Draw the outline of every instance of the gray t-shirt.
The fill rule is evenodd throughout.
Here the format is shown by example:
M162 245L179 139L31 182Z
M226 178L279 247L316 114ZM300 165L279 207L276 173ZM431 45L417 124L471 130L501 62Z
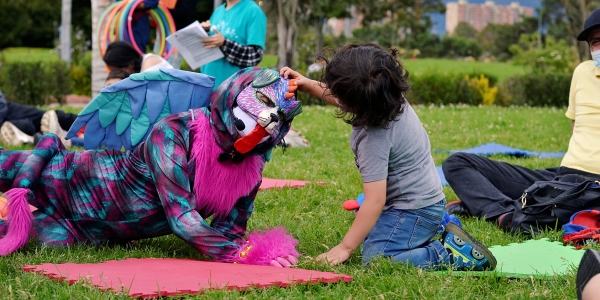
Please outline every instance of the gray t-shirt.
M390 123L388 129L380 128L353 128L350 139L350 146L355 156L355 161L365 183L387 179L387 195L384 211L393 208L406 210L423 208L438 202L445 198L442 189L440 178L436 170L435 164L431 154L430 143L428 136L413 108L407 103L403 113L397 120Z

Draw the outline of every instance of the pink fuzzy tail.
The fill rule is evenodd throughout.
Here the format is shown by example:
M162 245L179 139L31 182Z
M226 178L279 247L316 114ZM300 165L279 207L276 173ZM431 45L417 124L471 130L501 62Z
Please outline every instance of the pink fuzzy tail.
M26 244L28 240L33 221L33 216L30 210L27 199L28 189L22 188L15 188L10 190L3 195L8 201L8 214L7 218L8 224L8 230L5 236L0 239L0 256L7 256Z
M275 260L279 257L291 256L298 257L301 255L295 250L299 242L286 232L284 228L280 227L266 231L258 231L251 234L248 238L248 242L246 245L242 245L242 248L236 257L235 261L242 264L248 264L268 266L272 260ZM240 255L241 251L245 254ZM244 258L240 256L246 256Z

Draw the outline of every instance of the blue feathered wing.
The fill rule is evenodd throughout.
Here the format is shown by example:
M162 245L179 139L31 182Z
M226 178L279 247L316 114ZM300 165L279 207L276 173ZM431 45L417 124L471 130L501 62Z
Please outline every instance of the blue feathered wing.
M146 138L154 124L168 115L186 111L192 108L197 108L209 106L210 96L214 86L214 78L204 74L173 69L162 69L158 70L133 74L128 78L104 88L100 92L80 113L68 132L66 138L75 137L84 125L84 148L89 149L95 149L103 145L110 149L122 150L123 146L127 150L131 150Z

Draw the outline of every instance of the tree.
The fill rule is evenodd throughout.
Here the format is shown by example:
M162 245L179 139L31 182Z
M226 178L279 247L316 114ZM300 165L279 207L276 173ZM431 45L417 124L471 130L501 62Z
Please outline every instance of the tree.
M429 32L424 32L412 37L406 39L405 46L408 49L414 50L417 49L421 57L437 57L444 56L447 49L444 49L442 44L438 35L435 35Z
M546 35L552 36L557 40L561 39L565 39L571 42L571 39L568 28L566 13L562 1L564 0L542 0L542 4L541 11L537 12L539 13L541 12L542 23L542 27L545 29Z
M600 1L596 0L561 0L565 9L565 14L567 19L568 29L572 38L571 40L578 50L579 61L587 60L590 56L589 49L586 43L577 41L576 38L583 29L585 20L589 15L593 11L600 6Z
M454 30L452 36L456 37L460 37L468 39L473 40L477 37L478 31L470 24L466 22L459 22Z
M400 34L407 37L416 36L431 29L432 22L429 13L445 13L445 6L441 0L360 0L357 4L357 10L364 15L363 24L368 24L372 22L389 23L391 30L388 34L392 45L398 45Z
M472 57L477 58L481 55L483 51L477 42L462 37L452 36L446 36L442 39L441 43L443 51L443 57L456 58Z
M328 18L344 18L350 16L350 10L352 5L358 2L357 0L336 1L324 0L310 0L306 1L303 1L303 10L308 12L308 18L311 26L314 28L316 37L316 45L315 54L321 54L324 46L324 42L323 29L325 22Z
M525 34L521 35L519 43L511 45L510 50L513 55L513 64L522 65L528 67L533 73L542 74L571 74L576 66L576 50L574 46L569 46L568 42L562 39L557 41L551 36L547 37L544 47L539 47L537 33Z
M387 48L392 47L392 43L390 39L389 32L393 31L391 24L388 23L381 25L374 23L366 26L363 26L354 30L352 34L354 39L357 41L365 43L368 42L380 44L382 46Z
M498 60L505 61L511 57L511 53L509 49L511 45L519 42L521 34L526 33L532 33L537 32L538 22L537 18L524 18L521 22L513 24L488 24L477 36L477 40L480 46L487 51L488 54L495 56Z
M0 2L0 25L3 31L0 37L0 49L8 47L14 47L18 46L27 47L45 47L50 48L54 47L56 36L57 28L60 23L61 11L61 0L33 0L29 1L13 0L4 0Z
M299 4L299 0L275 0L277 9L278 57L278 69L279 69L285 66L293 66L296 45L299 27L299 23L307 18L305 12L302 12Z

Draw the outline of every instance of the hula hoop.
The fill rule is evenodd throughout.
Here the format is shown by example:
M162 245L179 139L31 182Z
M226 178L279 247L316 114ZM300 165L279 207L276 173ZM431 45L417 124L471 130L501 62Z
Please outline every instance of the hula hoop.
M111 21L116 11L116 6L122 5L122 2L115 2L108 7L101 15L99 21L99 25L97 30L98 34L97 38L100 48L102 56L103 56L106 49L106 43L102 43L106 41L102 39L107 37L109 33L109 29L113 26L109 26L109 21L113 25ZM100 34L104 31L104 35Z
M108 44L115 41L120 40L129 42L142 56L144 53L137 44L134 38L132 23L132 17L135 10L144 0L123 0L114 3L107 7L100 17L97 26L96 38L98 42L101 55L104 56ZM176 30L173 18L169 11L163 3L159 2L158 7L147 10L149 18L157 24L156 31L156 39L154 43L154 49L159 49L157 54L166 59L171 56L175 49L166 41L166 37L175 32Z

